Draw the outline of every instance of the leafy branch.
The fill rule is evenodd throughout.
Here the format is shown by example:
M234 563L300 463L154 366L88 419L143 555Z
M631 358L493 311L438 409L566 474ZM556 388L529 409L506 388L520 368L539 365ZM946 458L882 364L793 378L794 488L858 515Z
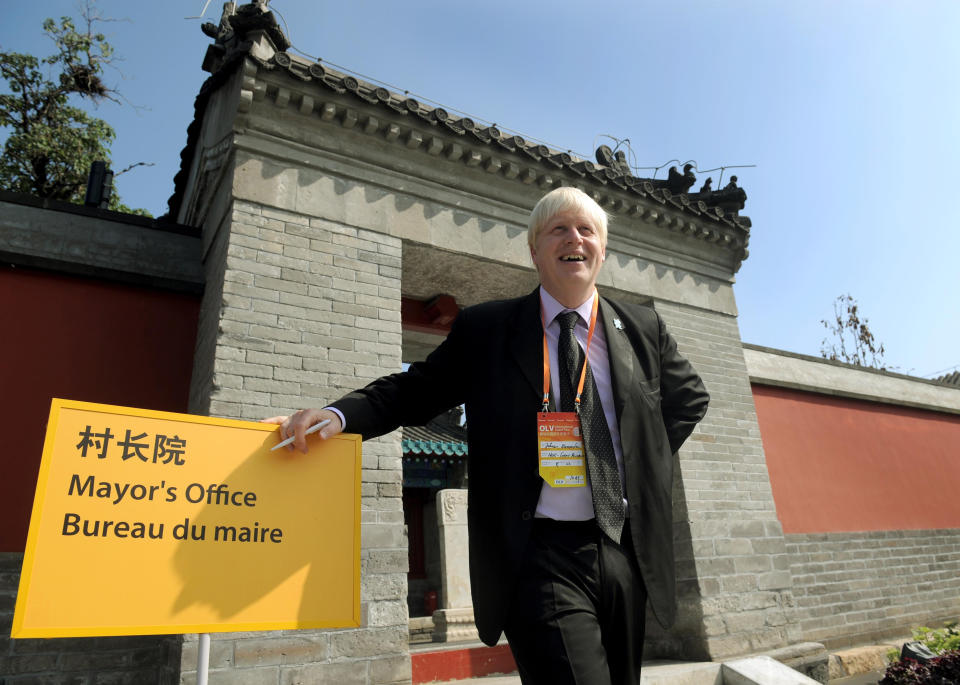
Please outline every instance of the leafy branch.
M0 52L0 77L6 82L9 92L0 94L0 128L9 130L0 158L0 187L7 190L76 203L83 203L88 170L95 159L110 162L110 147L116 136L113 127L74 104L73 99L88 100L96 106L105 101L121 103L122 95L103 81L104 69L117 61L113 48L97 27L108 20L96 13L91 0L81 7L81 25L69 17L61 17L59 22L47 18L43 23L43 30L54 43L55 53L41 59L32 55L14 52ZM126 210L115 193L111 199L110 209ZM130 166L126 170L148 164L141 162Z
M821 356L826 359L886 370L883 359L884 347L882 343L878 343L870 329L866 318L860 315L858 303L850 294L838 296L833 304L834 316L832 320L821 320L821 324L832 334L832 339L824 338L821 345Z

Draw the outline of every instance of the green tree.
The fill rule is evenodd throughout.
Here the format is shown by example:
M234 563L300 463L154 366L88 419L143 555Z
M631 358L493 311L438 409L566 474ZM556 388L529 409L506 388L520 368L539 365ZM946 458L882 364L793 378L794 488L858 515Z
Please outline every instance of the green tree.
M884 349L883 343L878 343L870 329L866 318L860 316L858 302L848 294L837 297L834 303L834 316L831 321L821 320L821 324L832 334L832 341L826 338L821 343L821 356L826 359L886 370L883 359Z
M83 24L79 29L72 18L63 16L57 24L52 18L44 21L43 30L54 42L56 53L41 59L31 55L13 52L0 52L0 72L10 92L0 94L0 127L8 131L0 160L0 188L52 199L83 204L90 165L95 160L111 161L110 145L115 139L114 129L103 120L92 116L74 101L88 100L96 106L106 100L119 102L119 93L103 84L103 69L113 60L113 48L95 27L102 19L93 12L92 5L88 4L81 9ZM114 191L110 199L110 209L129 212ZM143 164L138 162L124 171Z

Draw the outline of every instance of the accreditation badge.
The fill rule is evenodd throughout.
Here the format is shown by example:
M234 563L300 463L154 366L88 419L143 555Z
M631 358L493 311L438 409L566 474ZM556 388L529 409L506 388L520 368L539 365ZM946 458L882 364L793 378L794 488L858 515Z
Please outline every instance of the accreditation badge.
M579 418L575 412L540 412L537 416L539 467L539 474L550 487L584 487L586 483L585 451Z

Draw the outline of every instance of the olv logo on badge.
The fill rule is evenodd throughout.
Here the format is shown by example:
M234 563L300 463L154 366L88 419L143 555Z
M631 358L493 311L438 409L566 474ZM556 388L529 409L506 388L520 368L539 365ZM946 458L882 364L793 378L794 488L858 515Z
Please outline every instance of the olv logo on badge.
M538 414L538 441L539 473L546 483L552 487L584 487L586 483L586 473L583 442L580 428L579 417L574 412L547 412Z

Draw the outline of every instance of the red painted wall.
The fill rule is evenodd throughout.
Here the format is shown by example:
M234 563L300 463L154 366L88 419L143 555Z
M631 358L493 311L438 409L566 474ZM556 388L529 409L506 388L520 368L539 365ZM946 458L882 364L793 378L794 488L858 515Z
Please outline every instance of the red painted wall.
M808 533L883 530L960 528L960 416L753 384L753 394L778 515L786 533Z
M200 297L6 266L0 269L0 414L4 421L4 439L0 445L0 518L0 552L23 552L51 400L55 397L184 413L187 409Z

